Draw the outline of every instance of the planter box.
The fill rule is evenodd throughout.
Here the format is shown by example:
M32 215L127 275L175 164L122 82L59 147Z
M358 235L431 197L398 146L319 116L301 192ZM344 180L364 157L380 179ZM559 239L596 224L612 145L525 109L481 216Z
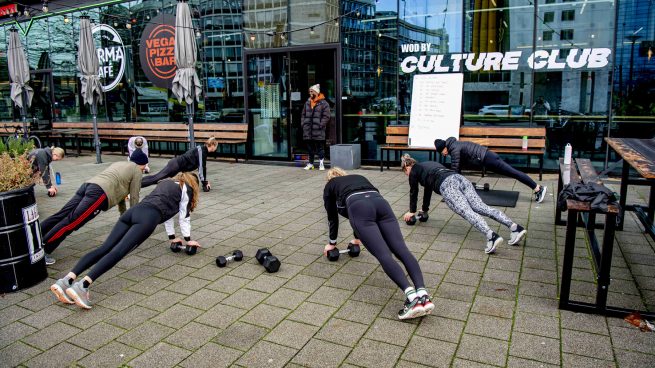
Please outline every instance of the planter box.
M0 193L0 293L14 292L34 285L46 279L47 273L42 245L39 217L34 191L34 185L21 189Z
M339 167L346 170L358 169L361 165L361 146L358 144L338 144L330 146L330 167Z

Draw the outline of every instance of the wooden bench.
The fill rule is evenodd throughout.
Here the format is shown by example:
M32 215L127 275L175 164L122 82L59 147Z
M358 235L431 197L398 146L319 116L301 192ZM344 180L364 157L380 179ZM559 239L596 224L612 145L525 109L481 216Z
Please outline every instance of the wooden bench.
M591 209L590 202L583 202L567 199L566 204L568 213L566 222L566 232L560 294L559 308L578 312L595 313L613 316L624 316L631 312L627 309L606 306L609 286L612 255L616 225L616 220L619 213L619 205L609 204L606 212ZM594 263L594 267L597 275L596 299L594 303L575 301L571 300L570 296L577 228L584 227ZM570 183L577 182L602 184L589 159L576 159L570 164L566 166L560 158L559 173L558 196L564 186ZM597 228L603 228L602 249L599 243L595 233ZM596 217L599 213L605 216L604 224L596 224ZM561 222L561 213L563 209L556 208L556 223Z
M490 150L496 153L501 154L524 155L528 156L527 166L530 168L531 156L539 156L539 180L542 180L544 155L546 144L546 131L545 127L536 127L532 128L526 127L479 127L461 126L459 134L459 140L473 142L485 146ZM526 150L522 149L522 137L528 136L528 147Z
M166 143L175 143L174 151L180 152L179 145L188 142L188 125L177 123L140 123L98 122L98 134L101 141L113 141L126 142L131 136L144 136L149 142ZM213 135L219 144L230 145L230 153L234 155L238 163L238 157L236 146L241 144L245 145L247 141L248 127L243 123L202 123L194 125L194 138L199 142L203 142ZM93 139L93 127L91 122L54 122L53 130L61 132L63 136L74 133L76 138ZM124 144L119 144L124 154Z
M473 127L461 126L459 133L459 140L473 142L485 146L492 151L501 154L527 155L529 168L531 156L539 156L539 180L542 180L543 168L543 159L546 143L546 129L542 127L531 128L517 127ZM380 168L382 172L385 161L389 170L389 151L395 151L397 160L397 152L410 151L427 151L431 159L437 155L435 147L412 147L408 146L409 125L400 126L388 125L386 129L385 145L380 146L381 157ZM522 136L528 136L528 150L522 150ZM383 155L387 152L386 161Z

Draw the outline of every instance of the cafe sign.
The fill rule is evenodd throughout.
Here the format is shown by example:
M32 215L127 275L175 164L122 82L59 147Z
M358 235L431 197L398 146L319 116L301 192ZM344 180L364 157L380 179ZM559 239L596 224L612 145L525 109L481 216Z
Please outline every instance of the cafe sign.
M120 83L125 72L126 65L126 61L123 42L118 32L111 26L104 24L97 24L92 29L92 33L96 39L100 39L100 46L96 50L99 61L99 75L101 79L101 85L103 92L111 91Z
M170 14L161 14L154 18L147 24L142 33L140 43L140 60L142 69L147 77L155 86L163 88L170 88L177 68L176 67L174 54L175 36L175 16Z
M534 70L554 70L577 69L583 68L588 69L596 69L608 66L611 49L607 48L589 48L579 49L569 49L567 56L561 56L561 50L557 49L548 50L544 49L538 50L532 53L524 53L520 50L516 51L480 53L429 54L406 56L400 63L400 69L405 73L443 73L447 72L504 71L517 70L521 67L527 67ZM430 44L402 44L400 53L425 52L430 49Z

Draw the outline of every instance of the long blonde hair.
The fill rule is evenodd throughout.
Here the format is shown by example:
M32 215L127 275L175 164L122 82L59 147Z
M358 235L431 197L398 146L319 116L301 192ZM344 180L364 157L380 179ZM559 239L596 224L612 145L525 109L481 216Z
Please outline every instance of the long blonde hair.
M337 177L344 176L348 175L346 171L338 167L334 167L330 169L329 169L326 174L326 180L329 181L334 178Z
M401 159L401 168L403 172L404 172L406 168L411 167L417 163L417 161L408 154L404 154Z
M190 211L191 212L197 207L200 189L199 188L199 179L196 173L192 172L182 172L176 175L175 180L179 182L180 188L185 184L191 188L193 193L191 199L190 197L191 202Z

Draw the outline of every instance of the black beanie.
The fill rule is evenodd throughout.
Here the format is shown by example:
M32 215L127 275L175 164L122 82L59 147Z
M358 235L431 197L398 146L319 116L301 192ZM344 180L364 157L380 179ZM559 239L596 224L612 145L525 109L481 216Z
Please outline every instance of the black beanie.
M440 139L437 139L434 141L435 147L438 153L441 153L446 146L446 142L444 140Z
M132 155L130 157L130 161L131 161L138 165L144 165L148 164L148 158L147 156L141 149L137 148L137 149L133 151Z

